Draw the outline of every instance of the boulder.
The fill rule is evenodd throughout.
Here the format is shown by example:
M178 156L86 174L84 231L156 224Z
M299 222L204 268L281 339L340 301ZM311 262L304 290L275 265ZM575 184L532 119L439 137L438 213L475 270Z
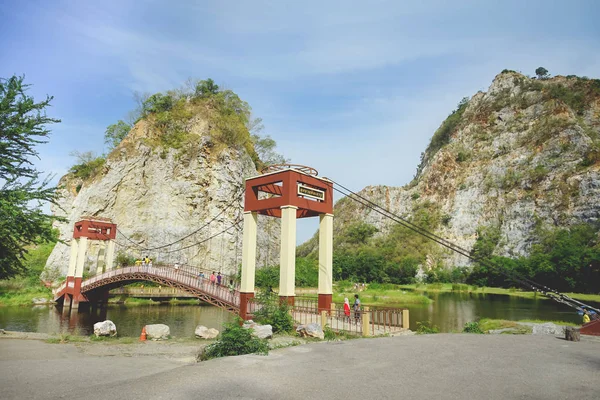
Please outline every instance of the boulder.
M106 321L95 323L94 326L94 333L96 337L105 336L115 336L117 335L117 331L116 326L111 320L104 320Z
M564 327L553 323L549 322L548 323L538 324L533 325L533 329L532 333L535 335L564 335Z
M170 333L170 329L168 325L162 324L151 324L145 326L146 331L147 339L156 340L164 340L169 339Z
M300 325L296 330L298 334L302 337L313 337L321 339L324 339L324 333L320 324L316 323L311 323L306 325Z
M46 298L33 298L32 301L33 304L36 305L44 305L49 303L50 301Z
M243 328L248 329L253 329L253 336L257 337L260 339L269 339L273 337L273 333L272 326L267 324L268 325L260 325L255 323L251 320L247 320L249 321L244 321Z
M195 335L197 338L208 339L212 339L216 338L219 334L219 330L212 328L208 328L202 325L198 325L196 329L195 330Z

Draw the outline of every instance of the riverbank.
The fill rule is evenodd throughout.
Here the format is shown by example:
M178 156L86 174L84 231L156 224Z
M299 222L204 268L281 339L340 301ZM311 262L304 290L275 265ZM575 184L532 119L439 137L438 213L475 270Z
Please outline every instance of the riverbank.
M525 291L515 288L480 287L463 284L441 283L435 283L431 284L412 284L398 285L398 289L409 290L419 293L428 292L457 292L483 294L494 294L520 297L532 299L539 298L545 298L545 296L537 292L529 291ZM562 293L574 299L582 301L587 301L600 303L600 294L594 294L570 293Z

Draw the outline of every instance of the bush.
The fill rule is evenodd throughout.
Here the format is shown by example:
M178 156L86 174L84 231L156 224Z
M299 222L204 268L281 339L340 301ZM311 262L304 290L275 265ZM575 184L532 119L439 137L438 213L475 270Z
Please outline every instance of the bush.
M436 325L432 325L430 321L419 321L421 322L417 322L417 329L416 333L419 334L432 334L439 333L439 329Z
M471 333L482 334L484 333L482 329L480 328L479 323L480 322L474 321L472 322L468 322L464 325L463 332L464 333Z
M106 160L104 157L97 157L89 161L74 165L70 168L69 172L73 173L74 176L81 179L86 180L95 176L101 172Z
M238 321L223 325L225 328L216 342L204 348L203 352L200 356L200 360L203 361L214 358L248 354L255 354L268 355L268 345L265 340L259 339L252 335L252 329L246 329L240 326Z
M288 305L284 303L279 303L279 299L271 293L267 294L256 297L256 302L260 305L259 309L255 313L255 317L256 321L262 324L267 324L271 325L274 333L278 333L283 332L288 333L294 331L294 321L289 311L290 309Z

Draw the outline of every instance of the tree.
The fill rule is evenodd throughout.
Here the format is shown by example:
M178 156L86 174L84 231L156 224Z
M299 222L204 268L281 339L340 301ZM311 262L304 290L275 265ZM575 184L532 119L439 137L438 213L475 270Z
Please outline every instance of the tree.
M7 79L0 78L0 248L0 279L6 279L25 272L24 257L27 253L28 246L54 240L55 234L52 228L53 217L44 213L41 207L43 202L54 202L56 188L49 185L49 178L40 181L40 174L33 165L32 159L39 156L35 146L44 143L50 132L45 125L61 121L46 116L45 109L54 97L47 96L45 100L38 103L26 93L29 86L23 83L24 77L13 76Z
M219 91L219 87L213 80L209 78L209 79L199 81L196 85L195 92L195 97L208 97L217 94Z
M131 125L121 120L119 120L116 124L112 124L108 126L105 132L105 143L109 146L109 150L114 149L127 135L131 129Z
M546 79L549 77L548 70L543 67L539 67L535 70L535 74L536 74L538 79Z

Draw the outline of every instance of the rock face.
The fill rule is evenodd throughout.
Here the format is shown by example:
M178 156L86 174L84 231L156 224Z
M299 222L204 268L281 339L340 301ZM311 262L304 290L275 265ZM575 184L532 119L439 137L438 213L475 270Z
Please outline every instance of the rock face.
M104 320L106 321L95 323L94 326L94 333L96 337L103 336L116 336L117 334L117 329L115 324L110 320Z
M156 340L165 340L169 339L170 333L170 329L168 325L162 324L151 324L145 326L147 337L147 339Z
M532 329L532 334L537 335L560 335L560 336L564 335L565 330L565 326L560 326L550 322L546 323L540 324L534 324Z
M312 337L322 339L324 339L324 333L320 324L315 323L311 323L306 325L299 325L296 330L298 334L302 337Z
M208 327L202 325L198 325L195 330L195 335L197 338L208 339L212 339L216 338L219 334L219 330L212 328L206 328Z
M596 222L600 216L600 82L570 77L557 77L546 80L536 80L514 72L505 72L498 75L486 93L480 92L473 96L465 107L449 117L435 134L423 157L414 181L403 187L369 186L360 191L360 195L404 218L415 221L417 216L426 217L430 229L442 237L470 251L476 240L479 228L493 228L499 232L499 241L493 254L510 257L527 255L536 236L534 231L541 227L567 227L574 224ZM347 198L339 201L335 208L334 237L354 222L361 221L377 226L380 235L386 235L396 223ZM467 257L441 249L427 253L427 265L441 263L447 266L469 266ZM316 251L319 240L315 237L302 247L301 255Z
M235 273L241 261L242 241L242 225L234 226L243 217L243 194L244 178L257 175L254 163L246 150L218 145L211 139L209 123L198 117L189 122L186 134L192 138L181 147L169 147L160 141L161 134L153 124L145 120L139 121L124 140L110 153L100 172L84 181L69 174L61 178L58 204L52 208L55 215L65 217L69 222L55 224L66 244L57 243L46 264L46 276L66 275L70 253L68 242L72 239L74 223L86 216L109 218L118 226L115 258L120 254L132 257L149 256L156 263L175 263L191 265L228 274ZM259 217L257 266L269 264L278 253L279 221ZM85 269L95 273L98 263L102 269L106 250L104 241L89 241ZM172 245L153 250L146 250L166 245L184 237L185 239ZM225 229L225 234L214 236ZM212 223L198 230L213 219Z

